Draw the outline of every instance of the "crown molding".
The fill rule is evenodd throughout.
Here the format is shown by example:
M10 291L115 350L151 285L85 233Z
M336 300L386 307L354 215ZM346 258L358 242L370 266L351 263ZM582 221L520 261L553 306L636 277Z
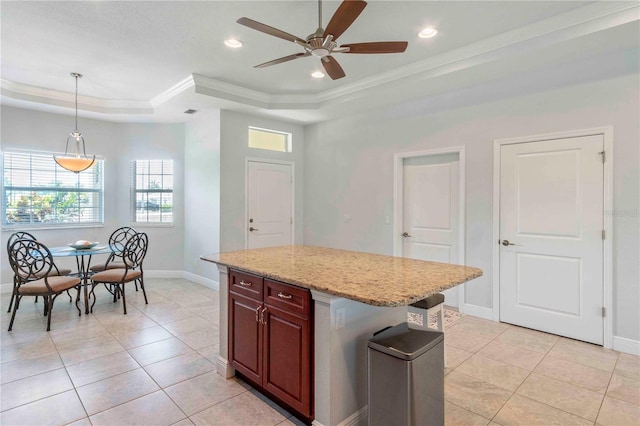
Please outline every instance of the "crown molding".
M0 79L1 92L3 96L6 96L14 99L68 108L75 108L75 94L38 87L21 84L4 79ZM113 100L97 98L78 95L78 109L88 111L107 114L153 114L153 108L149 101Z
M107 114L153 114L155 109L193 86L195 93L241 104L271 110L316 110L323 107L365 97L374 88L399 82L412 82L429 79L499 59L513 53L533 50L611 28L631 22L640 20L640 3L633 1L620 3L616 2L598 1L583 7L482 40L460 48L349 84L319 93L287 94L269 93L251 89L198 74L191 75L148 101L112 100L78 96L78 109ZM0 79L2 95L15 99L68 108L74 108L74 94L12 82L4 79Z
M183 92L189 89L195 85L194 77L192 75L179 82L165 91L156 96L150 100L150 105L155 108L164 103Z

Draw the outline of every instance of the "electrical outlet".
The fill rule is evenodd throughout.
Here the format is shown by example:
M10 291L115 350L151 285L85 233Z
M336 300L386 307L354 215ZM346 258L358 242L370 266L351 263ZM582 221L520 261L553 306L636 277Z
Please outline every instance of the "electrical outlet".
M345 327L346 316L346 312L344 307L340 307L342 308L337 308L335 314L335 325L336 329L341 329Z

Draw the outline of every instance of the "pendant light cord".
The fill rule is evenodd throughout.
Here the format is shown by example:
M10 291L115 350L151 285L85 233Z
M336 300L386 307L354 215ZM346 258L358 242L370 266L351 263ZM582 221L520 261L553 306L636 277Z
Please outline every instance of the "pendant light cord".
M73 77L75 77L75 122L75 127L76 133L78 130L78 76L77 74Z

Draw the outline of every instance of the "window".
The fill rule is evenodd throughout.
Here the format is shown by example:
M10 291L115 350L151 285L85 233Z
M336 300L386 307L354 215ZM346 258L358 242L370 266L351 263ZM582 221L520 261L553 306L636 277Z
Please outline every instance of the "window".
M250 126L248 130L248 147L283 152L292 152L292 137L291 133L282 132L273 130L263 129Z
M174 173L172 160L137 160L132 162L133 190L133 194L132 198L134 202L134 222L138 223L159 224L173 224L173 183Z
M20 151L5 151L2 158L3 187L2 192L2 215L3 227L38 227L63 226L71 224L89 225L103 223L103 160L97 159L95 164L89 169L77 174L66 170L57 165L53 159L53 153Z

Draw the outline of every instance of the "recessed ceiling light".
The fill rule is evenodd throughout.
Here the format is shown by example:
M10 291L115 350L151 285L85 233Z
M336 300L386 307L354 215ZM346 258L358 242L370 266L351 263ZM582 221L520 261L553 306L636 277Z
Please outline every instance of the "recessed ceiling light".
M225 45L232 48L237 48L242 47L243 43L239 40L233 38L229 38L224 41Z
M317 79L324 78L325 76L325 74L323 72L319 71L315 71L311 73L311 75L312 77Z
M435 28L431 27L428 27L419 32L418 36L421 38L430 38L435 36L438 32Z

